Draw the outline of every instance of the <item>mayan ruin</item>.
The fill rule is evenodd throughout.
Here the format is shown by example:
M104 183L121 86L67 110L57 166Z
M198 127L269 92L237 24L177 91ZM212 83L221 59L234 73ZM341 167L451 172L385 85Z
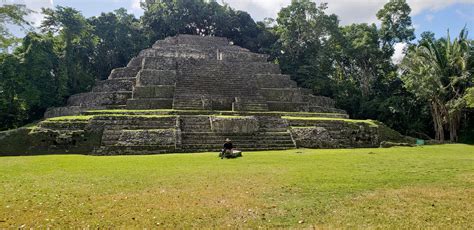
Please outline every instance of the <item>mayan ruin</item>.
M316 148L335 148L378 147L382 141L399 141L407 138L378 122L350 120L345 111L335 108L334 101L330 98L312 95L311 90L299 88L289 75L282 74L278 65L268 62L266 55L253 53L234 45L226 38L189 35L180 35L155 42L152 48L144 50L125 67L113 70L107 80L98 82L91 92L75 95L69 98L67 107L49 108L44 119L34 130L19 129L5 134L0 143L10 143L1 151L31 152L55 152L86 153L102 155L129 154L151 154L156 153L218 151L224 138L231 138L241 150L273 150L303 147ZM30 143L27 149L24 144L18 146L18 141Z

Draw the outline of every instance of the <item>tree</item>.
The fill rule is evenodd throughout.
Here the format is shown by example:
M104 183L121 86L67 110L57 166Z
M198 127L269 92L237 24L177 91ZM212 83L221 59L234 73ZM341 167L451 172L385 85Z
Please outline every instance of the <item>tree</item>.
M380 34L382 39L382 46L387 53L391 57L393 54L394 50L393 46L397 43L403 42L407 43L415 39L414 30L412 25L412 21L410 16L411 10L410 6L407 4L406 0L390 0L382 9L377 12L377 17L381 22Z
M325 11L328 5L324 4L318 5L308 0L293 0L291 4L279 12L277 20L276 33L279 38L276 46L280 53L277 58L283 72L289 74L301 85L313 89L317 94L330 95L330 81L329 77L333 71L334 61L335 47L340 36L340 32L338 26L338 18L334 15L327 15Z
M370 25L366 24L354 24L342 28L344 39L338 65L343 76L342 78L355 82L360 88L362 96L367 97L372 93L373 84L385 73L380 70L386 67L390 67L390 60L384 57L384 53L379 46L379 36L375 24ZM385 69L390 70L390 68Z
M59 6L54 9L42 9L45 16L41 26L43 32L58 33L63 43L60 47L62 55L61 56L60 72L68 82L68 94L71 95L89 90L95 81L95 77L92 75L90 59L93 54L97 40L92 34L92 27L86 20L79 11L69 7L63 7Z
M145 11L141 19L144 29L151 43L169 36L174 36L178 34L189 34L207 36L215 36L226 37L230 39L237 45L256 51L262 50L261 43L256 39L263 33L265 33L264 28L258 26L247 12L237 11L225 4L221 5L214 0L207 1L203 0L146 0L142 3L142 7Z
M10 32L6 26L6 24L19 26L25 30L25 26L29 26L30 24L25 18L31 11L27 9L25 5L19 4L5 4L0 7L0 51L5 51L9 46L18 41Z
M66 92L66 82L59 73L59 58L55 51L55 40L52 34L49 33L44 35L33 33L29 33L23 40L22 45L15 51L22 59L23 71L27 81L30 86L28 103L30 118L37 119L41 118L47 108L62 105Z
M132 58L137 55L139 51L150 45L147 41L139 20L132 15L127 13L126 9L122 8L110 13L102 13L101 16L89 18L88 21L93 27L92 33L98 38L92 58L93 70L95 72L99 79L106 79L112 69L125 66L130 60Z
M27 110L27 106L26 102L22 96L28 88L27 83L21 69L20 59L16 56L12 54L0 54L0 130L19 127L19 126L23 125L23 121L28 118Z
M465 93L468 87L472 86L473 82L472 72L474 68L472 64L473 45L468 41L466 30L462 30L458 38L451 40L448 32L448 37L438 40L427 40L417 46L411 47L402 63L403 74L402 78L406 88L410 91L417 97L424 100L429 103L437 140L445 141L445 130L449 131L451 141L458 141L458 133L460 126L461 118L461 114L466 105Z

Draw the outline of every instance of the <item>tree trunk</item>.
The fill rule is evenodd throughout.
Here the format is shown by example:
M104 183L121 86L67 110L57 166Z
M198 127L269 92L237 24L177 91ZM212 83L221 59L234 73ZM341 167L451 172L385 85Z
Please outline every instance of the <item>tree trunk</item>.
M457 111L455 112L449 116L449 122L450 140L452 142L458 142L459 138L458 136L458 132L460 128L461 118L461 112L459 111Z
M443 117L440 106L439 105L434 99L431 103L431 111L433 119L434 128L435 132L435 139L439 141L444 142L445 141L444 130Z

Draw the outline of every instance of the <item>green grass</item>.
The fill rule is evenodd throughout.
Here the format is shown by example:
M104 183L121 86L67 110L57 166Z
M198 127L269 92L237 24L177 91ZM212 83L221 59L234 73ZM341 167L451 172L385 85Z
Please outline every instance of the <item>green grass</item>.
M443 145L411 148L326 150L303 149L283 151L245 152L243 158L232 160L221 160L216 157L217 153L106 157L71 155L61 155L0 158L0 228L36 227L91 228L191 228L347 228L413 229L426 228L451 229L471 229L474 218L474 146L462 145Z
M87 121L91 120L94 116L78 115L76 116L67 116L57 117L46 119L46 121L66 121L64 122L71 121Z
M172 115L136 115L116 114L101 114L99 115L86 115L68 116L58 117L46 119L46 120L42 122L70 122L74 121L75 122L80 121L87 122L96 117L105 117L103 116L112 117L125 117L152 118L157 118L172 117L176 117Z
M372 120L356 120L352 119L336 118L317 117L302 117L286 116L281 117L288 120L311 120L330 121L340 121L352 123L364 123L374 127L378 127L378 125Z

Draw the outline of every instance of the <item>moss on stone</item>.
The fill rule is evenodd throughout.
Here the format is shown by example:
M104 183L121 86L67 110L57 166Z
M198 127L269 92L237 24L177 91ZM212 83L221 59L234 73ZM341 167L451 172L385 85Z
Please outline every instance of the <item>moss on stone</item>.
M44 121L49 122L61 122L61 121L65 122L72 121L87 121L91 120L94 116L86 115L80 115L76 116L66 116L60 117L50 118Z
M222 118L231 119L233 118L238 119L249 118L252 116L248 116L232 115L214 115L211 117Z
M291 120L308 120L327 121L341 121L351 123L363 123L373 127L377 127L379 126L375 121L371 120L356 120L352 119L336 118L317 117L302 117L286 116L281 117L284 119Z

